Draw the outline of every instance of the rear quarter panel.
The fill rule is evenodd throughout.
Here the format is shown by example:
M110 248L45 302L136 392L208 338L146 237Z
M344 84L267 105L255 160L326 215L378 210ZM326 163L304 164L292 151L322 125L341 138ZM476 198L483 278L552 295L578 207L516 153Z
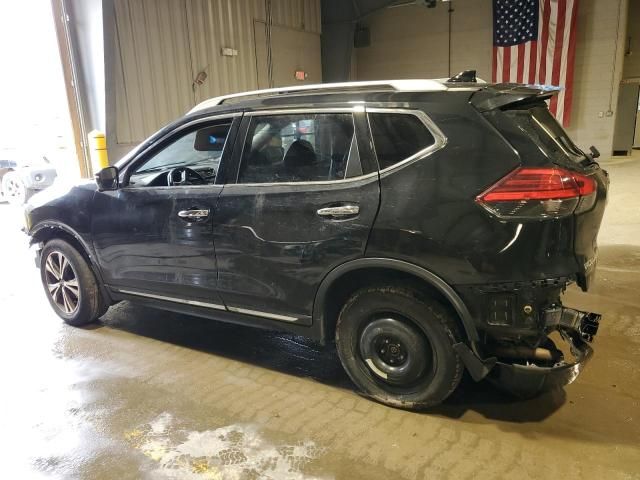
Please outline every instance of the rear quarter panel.
M381 174L381 205L367 248L367 256L390 256L420 265L454 285L523 281L561 276L576 271L572 249L573 223L571 219L522 223L499 220L474 202L475 197L521 163L518 154L504 139L467 101L468 95L450 92L432 97L421 103L412 102L412 107L421 109L435 122L447 138L445 147L424 158Z

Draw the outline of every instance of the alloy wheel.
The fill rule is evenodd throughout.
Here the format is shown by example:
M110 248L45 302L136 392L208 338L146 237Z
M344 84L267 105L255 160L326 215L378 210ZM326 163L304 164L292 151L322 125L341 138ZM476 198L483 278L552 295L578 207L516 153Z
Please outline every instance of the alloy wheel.
M60 251L52 251L48 256L45 263L45 278L46 284L49 294L56 305L63 313L70 315L74 313L78 307L80 296L78 279L76 273L68 259Z

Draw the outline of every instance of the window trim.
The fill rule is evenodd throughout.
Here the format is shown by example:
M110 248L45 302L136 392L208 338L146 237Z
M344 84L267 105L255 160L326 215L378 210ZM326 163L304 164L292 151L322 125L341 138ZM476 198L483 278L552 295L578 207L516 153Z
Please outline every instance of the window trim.
M315 113L351 113L354 124L354 136L357 136L356 114L365 112L369 139L373 143L372 133L368 113L410 114L416 116L426 127L434 137L435 143L417 152L409 157L383 169L378 169L359 176L337 180L294 182L238 183L239 168L233 183L228 181L223 184L159 187L147 187L151 188L190 188L199 187L203 188L221 185L227 186L240 185L250 187L276 186L315 185L330 185L361 181L396 170L428 156L443 148L449 140L425 112L413 109L388 107L368 107L362 104L351 107L291 108L287 108L247 111L240 111L217 114L195 119L178 126L147 146L124 166L121 179L128 182L130 175L130 171L148 152L162 144L177 133L192 126L213 121L228 119L233 123L238 117ZM247 129L244 133L239 161L241 161L244 147L249 130ZM237 147L239 139L237 135L232 147ZM134 189L127 184L120 188ZM375 154L375 144L373 144L373 151ZM227 159L233 162L232 156ZM239 130L242 126L238 125Z
M366 107L367 119L368 124L374 151L375 153L375 141L373 138L373 131L370 124L369 113L384 113L412 115L418 118L425 126L434 138L434 143L428 146L408 157L381 170L378 162L379 172L381 176L390 172L408 165L416 161L427 157L446 146L448 139L431 118L424 112L420 110L402 108L384 107ZM377 151L376 153L376 161L377 159Z
M121 182L125 184L120 188L125 189L154 188L177 188L210 187L218 184L196 185L166 186L150 187L133 187L129 185L130 176L134 173L131 170L137 166L140 162L143 162L149 153L156 149L160 150L169 146L172 142L165 146L163 145L168 142L174 137L185 129L189 129L200 124L205 124L222 120L230 120L232 130L237 117L242 117L243 111L229 113L213 115L195 119L184 123L169 131L152 143L148 145L134 157L125 165L121 174ZM222 159L227 148L233 148L234 141L232 138L231 142L226 141L221 158ZM196 127L194 131L199 130Z
M326 180L291 182L281 182L239 183L240 169L248 134L250 129L246 128L242 142L242 149L238 161L238 169L234 183L226 183L225 186L234 186L232 185L251 187L278 186L315 185L330 185L363 180L373 177L377 177L379 173L378 170L354 177L335 180ZM276 115L290 115L312 113L326 114L327 113L347 113L352 115L352 120L354 127L354 138L357 138L357 128L355 116L356 113L361 113L365 110L363 105L351 107L334 107L312 108L298 108L248 111L243 114L246 117Z
M535 114L534 109L530 109L526 112L534 121L546 134L562 151L567 157L577 157L583 160L586 156L584 152L580 153L572 151L572 148L569 149L559 141L557 136L551 130L548 125L544 124ZM579 150L579 148L573 141L569 136L563 126L558 122L558 125L565 136L571 142L575 148ZM553 117L552 115L553 121L558 121ZM547 110L550 116L551 112Z

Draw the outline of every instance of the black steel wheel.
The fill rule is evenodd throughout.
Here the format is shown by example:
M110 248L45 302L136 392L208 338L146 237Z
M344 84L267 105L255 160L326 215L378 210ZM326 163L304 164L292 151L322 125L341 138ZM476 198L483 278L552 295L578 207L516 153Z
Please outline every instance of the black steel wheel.
M389 314L381 318L374 319L365 326L360 335L359 348L360 355L372 372L386 383L397 386L405 386L414 384L423 376L431 371L433 362L433 355L431 347L426 337L419 328L411 324L411 322L401 318L396 314Z
M107 310L105 305L94 274L84 257L69 243L59 238L48 242L43 249L40 263L41 277L44 289L48 299L55 312L69 325L80 326L94 321Z
M406 408L424 408L438 404L448 397L459 384L463 371L463 363L452 348L460 337L456 320L447 309L434 300L424 297L417 291L393 287L370 287L356 292L347 302L340 313L336 328L336 346L342 363L349 376L364 394L388 405Z

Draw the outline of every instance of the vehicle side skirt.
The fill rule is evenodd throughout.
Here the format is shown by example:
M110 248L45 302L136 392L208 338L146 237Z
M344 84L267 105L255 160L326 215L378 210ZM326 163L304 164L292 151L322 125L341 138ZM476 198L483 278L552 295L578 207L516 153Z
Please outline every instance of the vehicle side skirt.
M215 309L163 300L124 293L107 286L111 297L116 301L126 300L150 307L224 322L270 330L286 332L304 336L315 341L322 342L320 331L319 324L315 322L309 326L301 324L273 320L253 315L225 310Z

